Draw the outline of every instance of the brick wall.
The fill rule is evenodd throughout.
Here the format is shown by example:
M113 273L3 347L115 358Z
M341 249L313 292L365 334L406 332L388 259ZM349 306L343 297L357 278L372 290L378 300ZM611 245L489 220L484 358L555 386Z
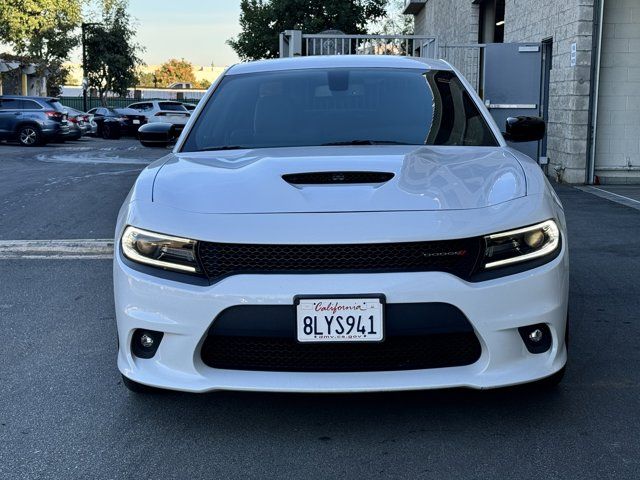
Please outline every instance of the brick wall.
M479 53L477 48L465 48L451 47L453 45L476 44L478 40L479 18L479 7L470 1L434 0L428 0L424 7L415 17L415 34L430 35L437 37L439 49L439 57L445 59L461 70L471 83L477 86L478 64Z
M571 183L584 183L588 140L589 103L593 22L593 0L506 0L505 9L505 42L538 42L547 38L553 38L552 70L550 76L550 85L548 139L549 174L560 180ZM571 66L571 46L575 42L577 47L576 66Z
M597 127L596 174L605 183L614 183L632 181L637 182L640 175L640 0L608 0L605 7Z

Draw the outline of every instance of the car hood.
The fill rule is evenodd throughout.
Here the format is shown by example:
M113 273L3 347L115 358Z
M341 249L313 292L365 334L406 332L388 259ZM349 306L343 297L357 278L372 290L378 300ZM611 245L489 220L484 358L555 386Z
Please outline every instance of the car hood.
M171 154L157 175L153 187L153 202L191 212L241 214L358 212L478 209L526 196L526 179L521 165L506 149L498 147L442 147L376 146L350 147L314 147L183 153ZM352 171L393 173L394 177L385 182L365 184L291 184L283 179L283 175L320 172L347 172Z

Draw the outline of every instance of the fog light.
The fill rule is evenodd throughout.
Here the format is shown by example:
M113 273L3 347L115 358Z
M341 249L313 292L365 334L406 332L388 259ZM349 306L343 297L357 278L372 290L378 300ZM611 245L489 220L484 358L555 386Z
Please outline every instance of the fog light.
M150 336L147 334L143 334L140 340L141 344L144 348L148 348L152 347L154 343L154 339Z
M518 328L519 333L527 349L530 353L537 354L543 353L549 350L552 345L552 335L549 326L545 324L537 324Z
M531 341L536 343L540 342L543 338L543 333L540 329L536 329L531 332L528 336Z
M131 343L131 350L133 355L139 358L146 358L144 359L152 358L156 353L164 334L165 333L156 331L138 329L133 332Z

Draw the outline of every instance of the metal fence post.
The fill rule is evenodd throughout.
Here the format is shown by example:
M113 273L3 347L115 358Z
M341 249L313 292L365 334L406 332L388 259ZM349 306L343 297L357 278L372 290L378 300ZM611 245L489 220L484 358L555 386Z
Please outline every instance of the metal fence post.
M281 58L289 57L302 56L302 31L298 30L286 30L280 34L280 51L279 53Z

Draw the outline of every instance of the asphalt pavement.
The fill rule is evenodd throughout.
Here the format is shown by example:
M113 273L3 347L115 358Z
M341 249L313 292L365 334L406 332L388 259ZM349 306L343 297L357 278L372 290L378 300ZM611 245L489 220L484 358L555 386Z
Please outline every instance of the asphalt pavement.
M115 364L116 340L110 260L0 260L0 330L3 342L0 357L0 479L243 478L640 478L640 273L640 211L571 187L558 187L569 221L571 261L570 360L565 380L556 391L540 394L521 388L481 392L468 390L354 395L301 395L219 392L202 395L175 393L139 397L125 390ZM79 143L32 150L0 144L0 240L83 238L106 238L112 236L117 210L142 166L166 152L139 149L134 141L83 140Z

